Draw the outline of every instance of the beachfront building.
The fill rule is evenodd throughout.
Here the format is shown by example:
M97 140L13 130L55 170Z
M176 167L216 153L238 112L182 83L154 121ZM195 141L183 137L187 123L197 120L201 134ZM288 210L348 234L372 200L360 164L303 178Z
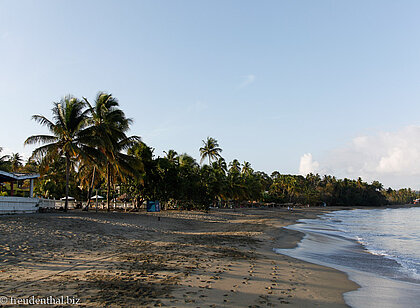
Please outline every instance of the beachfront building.
M15 173L11 173L4 171L0 170L0 183L2 184L6 183L10 183L10 196L14 196L15 194L15 184L21 183L29 180L29 193L28 197L33 197L33 185L34 179L38 178L41 176L38 174L33 174Z
M0 185L2 185L2 191L6 186L10 188L1 192L6 194L6 196L0 196L0 214L27 213L34 213L41 207L51 207L50 200L47 200L33 197L34 180L40 176L39 174L10 173L5 171L0 170ZM29 180L29 186L27 190L20 189L18 197L18 187L24 187L23 183L27 182Z

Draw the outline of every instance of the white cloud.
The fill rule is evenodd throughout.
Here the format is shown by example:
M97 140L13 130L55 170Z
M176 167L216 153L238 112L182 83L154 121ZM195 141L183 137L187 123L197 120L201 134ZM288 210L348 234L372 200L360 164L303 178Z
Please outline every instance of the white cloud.
M255 82L256 78L256 76L252 74L248 74L250 75L242 76L243 80L244 78L243 82L239 85L239 88L242 88L246 87Z
M376 134L359 136L352 139L347 146L332 151L320 160L318 166L312 159L312 155L306 154L301 158L299 172L304 175L304 171L311 171L314 167L314 162L319 173L324 174L331 174L340 177L356 178L361 176L363 180L370 181L379 180L386 186L392 186L393 188L410 187L416 189L420 189L420 126L407 126L397 131L391 132L380 132Z
M311 153L307 153L303 155L300 160L299 170L299 174L306 176L307 174L312 173L317 173L319 170L319 164L317 161L313 161L312 155Z

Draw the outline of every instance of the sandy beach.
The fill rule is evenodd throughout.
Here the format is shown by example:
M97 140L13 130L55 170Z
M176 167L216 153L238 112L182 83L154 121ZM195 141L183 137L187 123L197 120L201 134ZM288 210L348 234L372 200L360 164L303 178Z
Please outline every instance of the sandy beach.
M201 212L111 213L79 212L0 216L0 296L6 296L8 301L32 297L68 301L60 304L65 307L76 303L85 307L160 307L277 307L283 305L291 307L346 307L341 293L356 289L357 285L347 279L346 275L333 269L301 261L273 252L273 248L292 248L300 241L302 233L280 228L303 218L313 218L327 209L303 208L291 212L285 209L262 209L212 210L208 213Z

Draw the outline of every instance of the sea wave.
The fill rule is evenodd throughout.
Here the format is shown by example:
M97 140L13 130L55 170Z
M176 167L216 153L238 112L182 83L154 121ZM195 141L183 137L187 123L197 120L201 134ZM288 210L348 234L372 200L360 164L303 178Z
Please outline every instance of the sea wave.
M332 212L325 215L327 219L318 221L318 223L327 222L329 228L336 230L336 235L351 239L362 245L368 253L395 261L399 264L398 273L392 278L415 280L420 282L420 227L416 222L420 220L420 208L411 208L407 209L362 210Z
M409 209L336 211L324 215L318 219L300 220L297 224L286 227L290 229L300 231L306 234L295 249L273 249L278 253L285 254L306 261L335 268L347 273L351 279L362 287L356 291L346 293L344 297L347 303L353 307L418 307L418 295L420 291L420 225L416 225L420 219L420 207L413 211Z

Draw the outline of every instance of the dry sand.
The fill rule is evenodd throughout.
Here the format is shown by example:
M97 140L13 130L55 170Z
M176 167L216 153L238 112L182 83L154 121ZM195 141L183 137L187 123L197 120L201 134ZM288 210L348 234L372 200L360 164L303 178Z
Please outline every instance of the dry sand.
M158 306L181 307L276 307L280 306L299 307L346 307L341 293L358 288L344 274L333 269L301 261L273 252L273 248L292 248L301 238L301 233L279 228L302 218L314 217L326 210L304 208L290 212L284 209L267 209L213 210L209 213L193 212L131 213L109 213L79 212L0 216L0 296L24 299L29 297L63 299L69 298L86 307L153 307Z

